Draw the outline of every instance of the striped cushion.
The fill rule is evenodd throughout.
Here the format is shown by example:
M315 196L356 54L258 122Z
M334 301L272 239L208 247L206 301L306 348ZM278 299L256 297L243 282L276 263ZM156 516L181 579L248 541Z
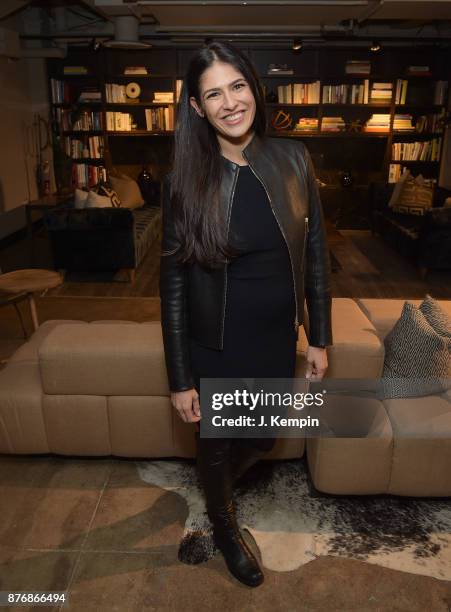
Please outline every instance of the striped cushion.
M383 398L408 397L413 397L440 393L449 388L451 379L451 338L439 334L430 324L421 310L411 303L406 301L399 319L384 339L385 355L382 379L382 388Z

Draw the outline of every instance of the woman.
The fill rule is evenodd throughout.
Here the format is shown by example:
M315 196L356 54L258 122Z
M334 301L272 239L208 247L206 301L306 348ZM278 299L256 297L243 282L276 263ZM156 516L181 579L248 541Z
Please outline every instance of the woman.
M197 51L191 59L181 90L176 128L173 170L164 182L163 211L163 237L160 276L161 313L165 354L172 404L185 422L199 423L201 416L199 396L201 378L294 378L298 328L303 320L303 305L306 298L309 317L308 377L321 379L327 367L326 346L332 343L331 320L330 265L322 212L312 163L306 148L300 141L265 137L265 109L261 86L251 63L242 52L225 42L211 42ZM248 586L258 586L264 580L261 568L243 539L237 525L231 487L241 475L274 445L274 438L237 440L203 438L197 433L197 464L216 543L233 575Z

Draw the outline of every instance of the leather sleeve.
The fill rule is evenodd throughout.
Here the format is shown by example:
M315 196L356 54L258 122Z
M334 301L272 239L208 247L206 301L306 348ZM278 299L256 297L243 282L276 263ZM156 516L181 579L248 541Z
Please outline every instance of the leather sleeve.
M193 379L190 366L190 358L188 332L187 294L188 287L187 278L187 265L176 261L176 254L180 246L175 233L171 210L169 177L165 177L163 184L162 217L162 244L160 262L160 283L161 319L166 366L170 390L176 392L188 390L194 387Z
M308 330L309 336L308 340L311 346L325 346L333 344L331 312L332 308L331 285L331 266L323 211L314 169L310 154L304 144L300 143L302 145L308 191L309 207L309 216L305 274L305 295L309 321Z

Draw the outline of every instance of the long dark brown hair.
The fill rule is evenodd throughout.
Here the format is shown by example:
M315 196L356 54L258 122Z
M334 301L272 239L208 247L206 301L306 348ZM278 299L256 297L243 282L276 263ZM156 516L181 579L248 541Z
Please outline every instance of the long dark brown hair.
M202 74L217 60L232 65L247 81L255 98L256 110L252 128L257 136L265 136L266 118L263 91L254 67L247 56L241 51L227 42L213 41L196 50L190 61L182 85L177 112L173 166L170 176L170 196L176 234L181 246L177 257L179 261L191 263L196 262L205 267L215 268L237 254L228 244L225 219L222 218L219 203L219 191L221 183L223 166L220 147L215 130L208 120L200 117L190 103L190 97L194 96L200 108L200 92L199 85Z

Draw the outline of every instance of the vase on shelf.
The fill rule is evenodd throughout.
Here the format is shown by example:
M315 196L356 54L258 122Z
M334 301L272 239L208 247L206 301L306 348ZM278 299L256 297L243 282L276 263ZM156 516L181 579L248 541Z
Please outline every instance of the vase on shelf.
M159 200L159 183L153 179L152 175L147 165L143 163L142 168L140 173L137 178L137 182L139 186L142 196L146 203L150 205L154 205L158 204Z

